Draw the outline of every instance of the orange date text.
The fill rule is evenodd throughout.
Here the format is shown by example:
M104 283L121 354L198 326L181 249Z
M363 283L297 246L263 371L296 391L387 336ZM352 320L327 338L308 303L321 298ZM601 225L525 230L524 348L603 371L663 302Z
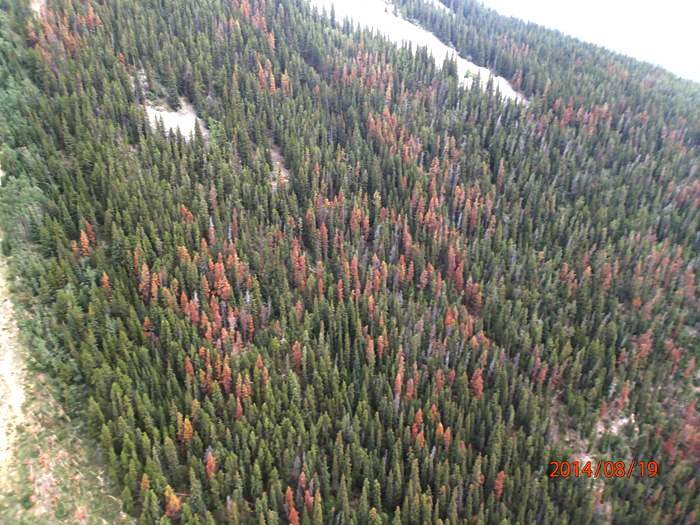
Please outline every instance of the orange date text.
M631 477L634 472L642 477L653 477L657 474L658 466L656 462L638 462L634 461L627 463L622 461L614 462L601 460L596 464L589 461L584 463L579 461L569 462L561 462L553 461L549 464L555 468L549 475L549 477L567 477L572 476L576 477L583 476L598 478L599 476L612 477Z

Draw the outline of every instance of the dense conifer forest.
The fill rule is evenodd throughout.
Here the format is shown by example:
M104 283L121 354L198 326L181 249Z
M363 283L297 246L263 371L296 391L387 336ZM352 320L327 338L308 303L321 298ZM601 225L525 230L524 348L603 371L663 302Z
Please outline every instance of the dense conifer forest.
M25 0L0 0L0 103L2 247L31 293L25 300L43 331L31 348L41 366L62 383L62 402L71 415L84 419L112 479L120 486L123 509L144 524L374 525L471 524L691 524L700 519L699 313L697 268L700 261L700 87L658 68L498 14L471 0L451 0L451 12L419 0L398 0L397 9L469 58L508 79L527 101L506 100L487 80L464 89L453 62L436 60L422 49L402 48L312 9L302 0L50 0L36 14ZM657 475L552 477L551 461L657 461ZM190 136L149 123L144 103L192 104L205 125Z

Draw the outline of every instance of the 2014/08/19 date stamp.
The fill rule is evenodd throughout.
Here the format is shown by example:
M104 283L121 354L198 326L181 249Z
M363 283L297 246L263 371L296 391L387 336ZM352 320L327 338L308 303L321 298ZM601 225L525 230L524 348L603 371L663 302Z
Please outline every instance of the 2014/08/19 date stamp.
M609 461L605 462L601 460L594 469L590 461L583 463L576 461L570 463L565 461L561 462L554 461L550 462L550 466L554 464L554 470L548 477L567 477L571 475L579 478L579 475L597 478L601 473L607 477L625 477L629 478L632 474L635 468L637 468L642 477L653 477L657 474L658 466L656 462L640 462L632 461L628 468L624 461L615 462Z

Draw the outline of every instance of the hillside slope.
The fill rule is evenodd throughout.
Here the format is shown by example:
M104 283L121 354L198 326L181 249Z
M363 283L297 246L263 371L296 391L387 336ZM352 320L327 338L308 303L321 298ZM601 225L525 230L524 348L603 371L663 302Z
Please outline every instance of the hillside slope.
M694 523L699 515L700 419L697 408L700 309L697 294L700 245L700 112L698 87L660 70L545 30L500 17L469 0L454 0L451 11L417 0L399 1L402 17L426 28L465 57L507 79L529 102L499 97L491 84L464 86L454 60L438 65L425 48L400 48L382 36L321 15L305 1L192 0L49 1L37 16L25 3L1 1L3 38L0 53L0 129L3 178L0 213L22 303L33 317L22 327L35 367L49 378L60 406L53 417L75 436L85 436L85 461L97 457L120 493L122 511L144 524L296 524ZM155 102L176 110L185 100L204 123L185 136L148 119ZM65 509L99 517L101 498L91 491ZM577 461L580 474L554 477L554 464ZM588 463L616 467L595 477L583 469Z

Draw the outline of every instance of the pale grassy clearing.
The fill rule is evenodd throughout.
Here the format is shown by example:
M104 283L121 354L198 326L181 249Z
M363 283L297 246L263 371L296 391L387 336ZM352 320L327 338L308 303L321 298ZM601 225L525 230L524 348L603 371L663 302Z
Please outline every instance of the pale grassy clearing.
M21 298L22 283L14 277L6 257L0 255L0 523L18 525L61 525L76 524L85 525L126 524L135 522L121 511L121 503L111 494L116 490L107 480L95 455L97 449L95 443L85 444L80 438L85 432L83 424L70 419L59 403L52 380L43 374L34 371L27 365L31 360L31 353L27 349L21 328L33 322L31 314L16 308L12 298Z
M459 56L454 48L448 46L442 42L432 33L402 18L400 12L394 15L394 5L383 0L310 0L311 5L317 7L321 13L324 8L330 17L331 5L335 7L336 20L341 21L345 18L351 19L353 24L377 30L389 40L400 46L404 43L411 42L414 50L417 46L426 47L436 60L437 65L441 66L446 57L455 57L459 76L467 87L471 85L474 76L479 74L484 84L492 74L489 69L481 67ZM525 102L525 97L515 91L506 79L494 75L494 84L505 97ZM432 0L434 4L444 9L447 9L436 0Z
M87 524L104 525L135 523L121 509L121 503L111 494L117 491L107 480L99 459L95 455L97 445L84 443L80 437L85 433L84 424L69 418L58 401L55 386L50 378L27 368L29 353L25 347L18 324L32 322L28 315L18 318L11 300L10 282L14 282L4 257L0 261L0 346L0 423L2 444L0 452L0 523L22 525Z
M3 257L0 261L0 494L12 488L8 485L9 475L12 471L16 461L14 444L17 436L17 427L27 422L21 407L25 401L24 380L24 363L19 353L19 345L17 324L7 282L7 264Z

